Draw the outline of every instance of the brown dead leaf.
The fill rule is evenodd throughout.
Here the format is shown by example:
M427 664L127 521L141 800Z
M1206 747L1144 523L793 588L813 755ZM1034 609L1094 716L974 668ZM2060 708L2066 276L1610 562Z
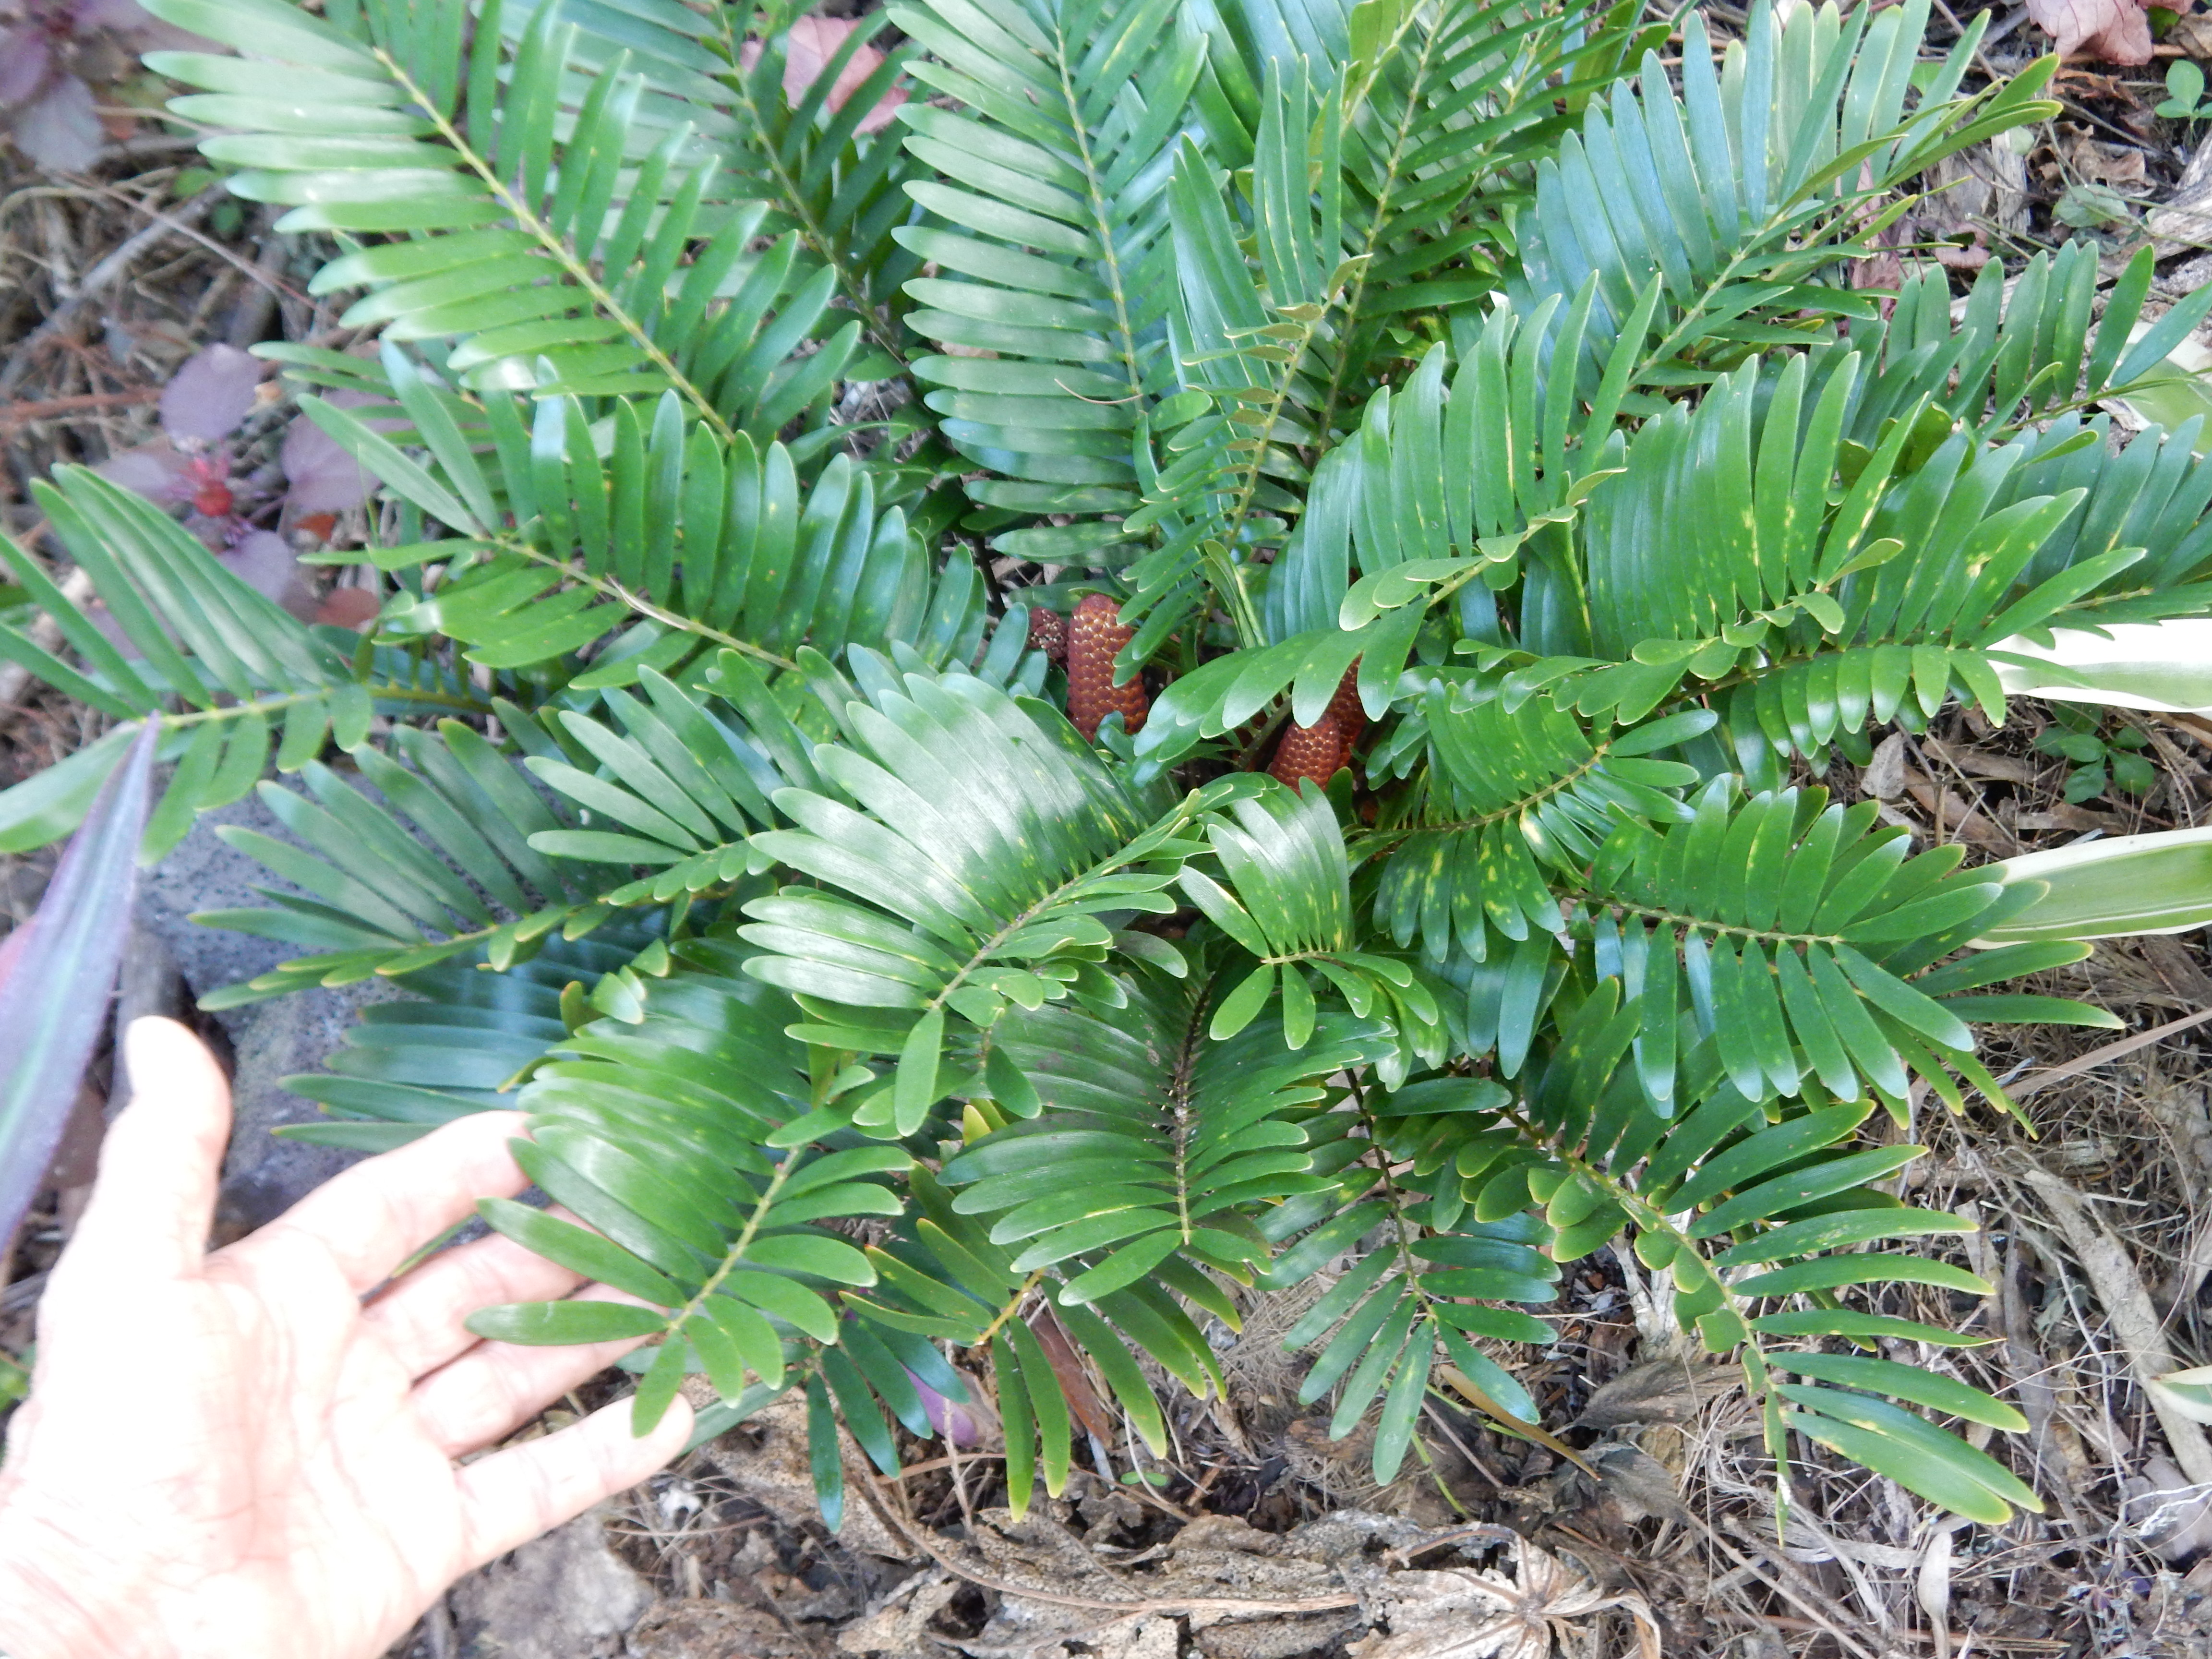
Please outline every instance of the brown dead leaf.
M1633 1619L1642 1659L1660 1659L1659 1630L1648 1603L1632 1593L1607 1595L1558 1559L1521 1537L1513 1541L1513 1576L1460 1568L1395 1574L1375 1598L1390 1622L1389 1634L1372 1636L1346 1650L1357 1659L1547 1659L1571 1622L1611 1608L1623 1609Z
M2162 1325L2129 1249L2092 1214L2081 1194L2021 1153L2019 1172L2053 1217L2110 1320L2111 1333L2131 1364L2138 1386L2143 1389L2178 1465L2191 1482L2212 1486L2212 1440L2175 1395L2155 1382L2178 1368Z
M769 1405L708 1449L708 1455L735 1490L787 1525L798 1527L820 1523L820 1513L813 1486L805 1402L795 1390ZM839 1540L848 1548L896 1559L916 1560L918 1553L878 1515L866 1492L871 1482L865 1458L848 1434L841 1431L840 1438L846 1470L847 1492Z
M1933 738L1922 738L1923 750L1932 759L1953 767L1970 776L1996 779L2027 785L2035 784L2049 765L2022 757L1996 753L1962 744L1947 744Z
M1629 1425L1686 1425L1695 1420L1704 1401L1735 1385L1737 1373L1681 1358L1648 1359L1629 1368L1595 1391L1573 1427L1601 1431Z
M2051 35L2061 57L2096 58L2118 65L2140 65L2151 60L2152 44L2147 12L2138 0L2027 0L2028 19Z
M2014 821L2014 828L2025 831L2044 831L2063 830L2077 832L2094 830L2114 833L2125 833L2130 827L2127 820L2114 813L2099 811L2069 803L2057 802L2046 810L2021 813Z
M836 1648L840 1654L906 1656L941 1650L939 1644L927 1641L929 1622L960 1592L960 1581L947 1573L918 1575L892 1594L890 1604L847 1626L837 1633ZM751 1650L737 1650L732 1659L740 1653L750 1659Z
M2190 1009L2212 1006L2212 979L2179 939L2170 935L2150 935L2131 941L2161 981Z
M1969 803L1954 790L1934 784L1913 772L1905 778L1905 791L1933 822L1939 838L1960 841L1990 850L2001 856L2011 856L2021 851L2017 839L1977 805Z
M1110 1444L1115 1434L1115 1418L1101 1400L1092 1382L1087 1364L1076 1351L1049 1308L1043 1308L1027 1322L1044 1353L1070 1407L1087 1433Z
M2083 131L2069 137L2063 147L2069 164L2081 179L2124 190L2148 189L2144 153L2133 146L2103 143L2089 137Z
M361 631L378 616L381 605L378 596L368 589L349 586L333 589L320 603L313 619L319 625L330 625Z
M2212 243L2212 144L2199 143L2166 203L2148 214L2145 226L2157 243L2157 252L2161 258L2186 246ZM2212 46L2212 20L2207 20L2207 42Z
M1624 1443L1592 1449L1601 1474L1597 1496L1619 1511L1622 1520L1630 1523L1652 1516L1680 1521L1689 1513L1680 1495L1675 1475L1661 1462L1635 1445Z
M1865 793L1879 800L1893 801L1904 795L1905 775L1911 769L1909 738L1901 732L1893 732L1875 747L1871 760L1862 774L1861 786Z
M807 15L793 22L785 40L786 64L782 83L787 102L796 107L858 25L854 20ZM836 112L883 63L884 54L872 46L860 46L823 100L830 110ZM909 94L904 86L893 86L857 125L860 134L872 134L888 125ZM740 50L740 65L749 70L758 62L763 48L759 41L747 41Z
M2190 1483L2179 1468L2166 1458L2154 1455L2146 1460L2141 1473L2123 1482L2122 1524L2128 1531L2171 1562L2187 1559L2212 1547L2212 1492Z
M2174 46L2192 58L2212 58L2212 15L2200 13L2185 15L2177 21L2166 36L2167 43Z

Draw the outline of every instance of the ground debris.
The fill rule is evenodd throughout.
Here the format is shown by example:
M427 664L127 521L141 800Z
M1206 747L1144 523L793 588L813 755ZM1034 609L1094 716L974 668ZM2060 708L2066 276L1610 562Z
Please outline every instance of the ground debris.
M770 1613L712 1598L693 1598L657 1604L629 1633L627 1659L816 1659L828 1650L821 1641L793 1632Z
M1390 1627L1348 1650L1358 1659L1547 1659L1564 1640L1582 1648L1586 1633L1573 1628L1595 1614L1617 1608L1629 1615L1642 1659L1659 1659L1660 1629L1642 1597L1632 1594L1607 1594L1559 1559L1517 1535L1510 1542L1512 1576L1468 1569L1409 1571L1391 1576L1373 1601Z
M1601 1431L1629 1425L1684 1425L1697 1419L1705 1401L1740 1384L1741 1374L1733 1369L1696 1361L1685 1355L1646 1360L1632 1366L1598 1389L1572 1426Z
M1280 1659L1325 1651L1340 1639L1362 1636L1342 1651L1381 1659L1543 1659L1556 1625L1614 1607L1626 1609L1655 1642L1657 1631L1639 1596L1607 1592L1546 1551L1498 1527L1425 1528L1391 1516L1341 1510L1276 1536L1227 1516L1200 1517L1164 1545L1109 1565L1044 1516L1018 1522L1002 1510L980 1514L969 1553L945 1558L957 1573L991 1581L999 1600L990 1620L972 1637L943 1643L966 1655L1125 1654L1152 1643L1170 1656L1169 1632L1176 1620L1187 1626L1195 1651L1209 1659ZM1510 1551L1511 1576L1477 1569L1472 1559L1502 1543ZM1448 1550L1470 1565L1412 1567L1406 1563Z
M461 1656L474 1659L608 1659L623 1650L624 1635L653 1601L650 1585L609 1550L599 1511L592 1511L464 1580L451 1595Z

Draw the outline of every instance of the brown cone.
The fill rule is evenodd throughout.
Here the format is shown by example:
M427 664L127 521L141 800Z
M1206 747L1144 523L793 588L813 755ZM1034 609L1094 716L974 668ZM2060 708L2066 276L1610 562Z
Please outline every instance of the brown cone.
M1357 680L1360 661L1356 658L1344 675L1325 712L1337 719L1343 732L1347 747L1357 743L1368 721L1357 690Z
M1279 740L1268 772L1277 780L1295 788L1309 779L1324 787L1348 759L1351 745L1335 714L1325 712L1314 726L1289 725Z
M1069 719L1087 741L1094 739L1102 720L1117 709L1122 714L1125 731L1133 735L1143 727L1150 701L1140 675L1117 687L1113 682L1115 656L1133 638L1134 630L1120 623L1118 604L1102 593L1086 595L1076 608L1068 631L1066 665Z
M1030 611L1029 621L1029 642L1030 648L1042 651L1053 663L1064 667L1067 660L1068 633L1066 619L1055 611L1036 606Z

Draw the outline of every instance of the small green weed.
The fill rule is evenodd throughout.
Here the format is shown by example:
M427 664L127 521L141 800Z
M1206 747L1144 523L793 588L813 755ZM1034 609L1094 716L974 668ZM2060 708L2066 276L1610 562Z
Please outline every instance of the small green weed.
M2148 739L2141 729L2124 722L2107 736L2102 728L2104 724L2094 711L2057 705L2052 711L2059 723L2045 729L2033 740L2033 746L2040 752L2062 757L2074 763L2063 791L2065 800L2078 805L2106 794L2113 788L2137 797L2147 793L2157 780L2156 770L2141 752Z

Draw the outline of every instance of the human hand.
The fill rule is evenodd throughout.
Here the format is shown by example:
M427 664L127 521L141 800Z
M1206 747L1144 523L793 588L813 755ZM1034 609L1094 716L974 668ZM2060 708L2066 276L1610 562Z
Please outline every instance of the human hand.
M454 1460L501 1437L635 1344L537 1349L477 1341L461 1321L485 1304L562 1297L579 1278L495 1236L439 1255L364 1303L409 1255L465 1217L478 1195L512 1195L527 1184L505 1146L522 1122L515 1113L478 1114L342 1174L258 1232L212 1255L204 1250L229 1124L229 1094L211 1055L180 1025L144 1018L125 1036L136 1097L109 1129L92 1199L42 1298L32 1395L14 1419L0 1479L0 1651L16 1659L367 1659L383 1651L453 1580L647 1477L684 1445L692 1415L681 1399L652 1436L633 1438L625 1401L561 1431L462 1465Z

